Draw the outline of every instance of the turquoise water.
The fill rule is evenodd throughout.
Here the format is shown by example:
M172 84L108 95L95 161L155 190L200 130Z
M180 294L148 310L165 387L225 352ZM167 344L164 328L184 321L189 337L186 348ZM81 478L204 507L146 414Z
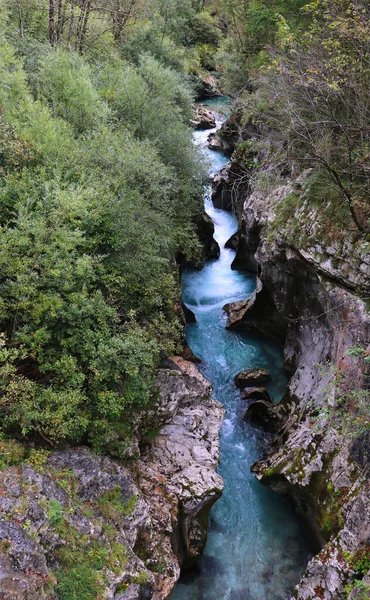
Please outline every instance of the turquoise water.
M302 525L297 521L281 498L260 484L250 472L251 465L265 454L267 443L266 436L245 423L242 418L246 406L233 382L234 376L243 368L264 367L270 370L273 379L267 387L275 400L281 399L287 381L282 366L282 349L261 336L252 334L243 335L225 330L226 318L222 308L225 303L246 298L255 288L254 276L233 271L230 267L235 253L223 247L225 242L237 228L237 219L233 214L213 208L208 194L205 200L206 210L215 222L215 236L221 247L221 259L208 262L202 271L186 271L182 277L184 303L195 313L197 322L186 327L187 341L194 353L202 359L201 371L212 382L215 397L226 405L227 413L221 429L221 459L219 469L225 483L225 491L211 511L207 546L195 572L184 574L171 596L171 600L283 600L291 597L290 593L302 574L309 555L309 539ZM221 154L208 151L211 173L218 170L228 161ZM195 142L204 145L209 132L195 132Z
M209 108L214 111L215 110L219 110L222 114L227 116L231 114L232 108L232 101L229 97L225 96L220 96L218 97L206 98L201 101L201 104Z

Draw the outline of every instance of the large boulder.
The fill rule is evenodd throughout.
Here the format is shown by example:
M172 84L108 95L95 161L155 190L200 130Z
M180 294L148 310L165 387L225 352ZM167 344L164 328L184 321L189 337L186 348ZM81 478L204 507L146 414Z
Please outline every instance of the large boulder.
M212 150L221 152L227 156L231 156L233 151L233 147L225 140L221 136L219 131L211 133L208 137L208 148Z
M216 122L215 117L212 111L200 105L201 106L193 106L195 114L194 120L192 121L192 125L197 129L212 129L216 127Z
M280 342L284 342L286 338L287 326L287 321L283 320L279 314L269 292L266 290L259 277L256 277L256 290L245 300L235 302L224 305L223 309L228 315L228 319L225 327L230 330L258 330Z
M238 117L234 114L227 119L215 133L210 134L208 140L209 144L209 148L220 151L231 157L238 142L242 141L243 132L238 121Z
M241 371L235 378L235 383L238 388L244 388L252 386L259 386L264 384L271 379L269 372L263 368L258 368L256 369L249 369Z

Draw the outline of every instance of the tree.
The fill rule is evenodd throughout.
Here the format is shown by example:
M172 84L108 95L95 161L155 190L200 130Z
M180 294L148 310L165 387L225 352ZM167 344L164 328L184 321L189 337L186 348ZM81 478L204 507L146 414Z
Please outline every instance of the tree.
M326 172L342 200L347 206L353 222L360 233L367 230L366 220L369 216L370 172L369 163L370 151L370 66L369 62L370 44L368 33L370 22L370 10L367 3L336 0L320 0L311 4L306 10L312 11L316 18L308 34L303 40L294 42L287 51L272 50L273 68L268 68L259 79L258 102L268 99L263 110L257 109L258 117L271 125L271 138L275 140L275 156L270 152L270 162L276 162L278 154L285 154L287 163L320 168Z

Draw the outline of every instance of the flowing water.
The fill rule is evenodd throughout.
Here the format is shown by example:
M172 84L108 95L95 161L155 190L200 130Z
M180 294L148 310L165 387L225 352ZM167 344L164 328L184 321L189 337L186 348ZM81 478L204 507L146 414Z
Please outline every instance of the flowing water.
M265 436L245 423L242 418L246 406L233 382L235 375L244 368L266 367L273 377L267 389L276 401L280 399L286 385L286 378L282 368L282 349L262 336L230 332L225 329L226 317L222 309L224 303L246 298L255 288L255 276L230 270L230 266L235 254L232 250L224 249L224 243L237 230L237 218L233 214L214 208L207 193L204 207L215 223L215 237L220 245L221 253L219 260L208 261L202 271L186 271L182 277L184 303L196 314L196 323L186 326L187 342L195 354L202 359L201 370L214 386L214 396L224 404L227 411L221 430L221 459L219 469L225 483L224 494L211 510L207 546L196 571L184 575L171 596L171 600L282 600L290 597L290 593L302 574L309 555L309 539L303 527L294 517L281 498L260 484L250 472L251 465L265 453L267 442ZM216 173L228 160L220 153L206 150L210 160L210 173ZM209 132L199 131L194 134L196 143L205 146Z

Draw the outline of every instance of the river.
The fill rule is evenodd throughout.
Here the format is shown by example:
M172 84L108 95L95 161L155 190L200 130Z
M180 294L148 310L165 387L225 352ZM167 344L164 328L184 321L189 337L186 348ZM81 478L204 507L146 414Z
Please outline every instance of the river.
M183 575L171 596L171 600L284 600L291 597L292 590L302 575L310 553L308 534L280 497L260 484L250 472L250 466L266 452L267 444L266 436L243 421L242 417L247 404L240 400L240 394L234 384L234 376L244 368L264 367L270 371L272 378L267 387L275 402L281 398L287 382L283 367L282 349L270 340L253 333L241 334L225 330L226 318L222 308L225 303L246 298L256 288L254 275L232 271L230 266L236 252L224 248L225 241L238 229L236 215L212 207L209 189L205 198L205 209L215 222L215 238L222 249L219 260L208 261L202 271L187 270L182 274L183 302L196 314L196 323L186 326L187 342L194 353L202 359L201 370L213 385L215 397L223 403L227 411L220 433L221 445L221 457L219 471L225 481L225 491L212 510L210 516L207 545L196 569ZM197 131L194 135L195 143L203 145L209 159L211 173L217 173L228 159L221 154L207 149L207 137L211 131Z

